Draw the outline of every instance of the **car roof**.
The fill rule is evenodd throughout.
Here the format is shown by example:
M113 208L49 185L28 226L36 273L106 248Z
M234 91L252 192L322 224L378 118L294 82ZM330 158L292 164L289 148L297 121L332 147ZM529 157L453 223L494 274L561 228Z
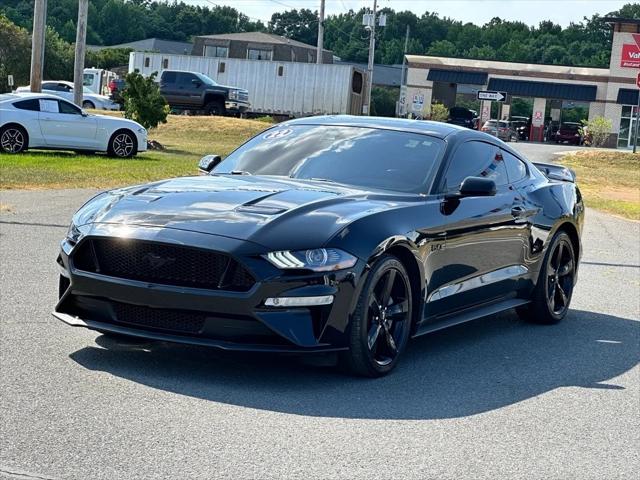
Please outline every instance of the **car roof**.
M346 126L383 129L425 134L441 138L445 138L449 135L460 132L469 132L469 129L455 125L439 122L383 117L369 117L345 115L330 115L326 116L320 116L300 118L288 121L281 125L323 125Z
M61 100L62 99L58 96L50 94L33 92L13 92L9 93L0 95L0 101L15 101L23 99L34 98Z

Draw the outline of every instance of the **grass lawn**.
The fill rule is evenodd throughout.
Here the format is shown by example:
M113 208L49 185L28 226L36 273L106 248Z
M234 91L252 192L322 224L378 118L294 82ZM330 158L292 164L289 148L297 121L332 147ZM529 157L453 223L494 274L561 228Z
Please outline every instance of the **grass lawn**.
M18 155L0 155L0 189L90 188L108 188L145 182L175 176L196 174L198 158L210 153L225 155L253 135L270 126L267 122L220 117L168 116L168 122L149 132L149 138L160 142L167 150L144 152L131 159L114 159L103 154L79 155L72 152L31 151Z
M560 162L576 171L578 184L584 197L587 206L606 211L631 219L640 220L640 154L635 154L617 151L581 151L563 157Z

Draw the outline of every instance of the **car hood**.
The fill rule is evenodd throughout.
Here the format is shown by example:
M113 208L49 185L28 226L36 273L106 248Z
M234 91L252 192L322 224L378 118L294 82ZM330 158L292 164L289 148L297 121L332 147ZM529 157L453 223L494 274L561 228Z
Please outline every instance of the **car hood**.
M274 177L224 175L214 176L183 177L104 193L90 201L80 209L74 218L74 223L79 226L91 223L100 223L170 228L247 240L269 248L307 248L320 246L356 219L381 211L400 207L418 199L418 195L404 195L379 192L374 193L324 182L306 181Z

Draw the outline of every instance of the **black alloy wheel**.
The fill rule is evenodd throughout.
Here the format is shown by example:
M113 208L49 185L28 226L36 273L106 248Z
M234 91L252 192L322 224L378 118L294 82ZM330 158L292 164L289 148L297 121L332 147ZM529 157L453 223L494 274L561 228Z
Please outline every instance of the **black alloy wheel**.
M208 103L205 107L205 112L209 115L215 116L224 115L225 111L225 108L223 103L219 101L213 101Z
M567 233L560 231L553 239L550 245L533 294L531 304L518 309L518 313L524 318L535 323L548 324L557 323L563 319L568 312L575 284L576 262L574 247Z
M87 109L95 109L95 105L90 101L84 101L82 104L82 108Z
M548 261L546 276L546 295L549 311L555 316L564 316L569 307L569 303L573 292L575 263L572 246L568 238L561 238L557 243Z
M412 302L410 281L402 263L392 256L384 256L375 263L361 293L352 321L351 341L350 350L347 354L346 362L351 371L361 375L373 377L382 376L394 368L408 341L411 326L412 310Z
M21 127L15 126L9 126L0 130L0 150L5 153L15 154L23 152L27 147L27 136L25 131Z

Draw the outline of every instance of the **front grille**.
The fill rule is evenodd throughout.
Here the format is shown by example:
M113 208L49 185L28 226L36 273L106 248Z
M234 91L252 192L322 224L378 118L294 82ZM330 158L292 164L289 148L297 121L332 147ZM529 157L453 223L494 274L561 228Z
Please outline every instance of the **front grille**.
M246 292L254 285L255 281L251 274L239 263L229 256L222 253L170 244L166 244L132 239L88 238L78 247L72 258L75 269L121 278L174 286Z
M119 323L146 328L163 330L181 333L199 333L203 328L206 317L202 314L186 312L176 310L156 309L128 304L112 302L118 324Z
M247 102L249 98L248 92L244 91L240 91L238 94L238 100L240 101Z

